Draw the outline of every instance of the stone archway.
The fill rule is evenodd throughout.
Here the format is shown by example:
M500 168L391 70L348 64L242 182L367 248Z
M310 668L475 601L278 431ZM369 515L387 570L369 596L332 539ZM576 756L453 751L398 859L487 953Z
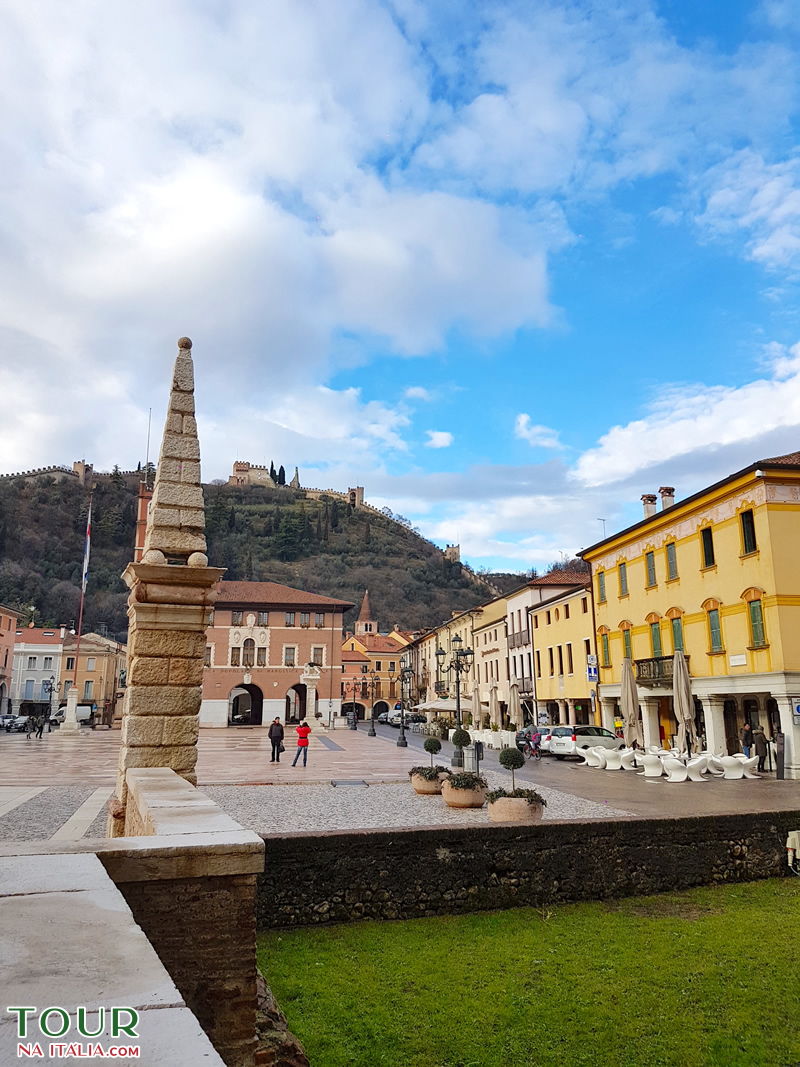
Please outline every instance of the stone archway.
M262 724L263 708L263 692L257 685L242 683L234 688L229 696L228 726L254 726Z
M390 706L388 702L384 700L379 700L374 703L372 711L373 716L376 718L382 713L390 711Z
M307 688L305 684L299 682L294 685L288 690L285 700L285 722L290 723L294 723L299 722L305 719L307 714Z
M0 714L6 713L7 708L7 691L5 682L0 682Z
M361 721L365 720L366 716L366 708L364 704L357 702L347 701L349 702L343 702L341 708L341 716L347 716L355 709L357 719Z

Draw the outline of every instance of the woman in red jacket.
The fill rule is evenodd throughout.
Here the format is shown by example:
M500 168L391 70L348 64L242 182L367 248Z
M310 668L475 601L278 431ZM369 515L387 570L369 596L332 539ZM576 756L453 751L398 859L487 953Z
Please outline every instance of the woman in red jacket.
M307 759L309 742L308 738L311 732L311 727L304 721L297 726L295 731L298 737L296 753L292 764L293 768L297 763L298 759L302 752L303 758L303 766L307 766Z

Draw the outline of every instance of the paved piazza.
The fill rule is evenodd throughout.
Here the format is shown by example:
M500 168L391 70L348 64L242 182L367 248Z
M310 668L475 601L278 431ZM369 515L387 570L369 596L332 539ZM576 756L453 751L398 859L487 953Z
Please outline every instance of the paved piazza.
M397 730L379 727L379 736L370 739L365 729L327 731L317 728L311 739L308 767L290 765L295 749L287 735L287 750L278 766L269 764L270 747L265 728L201 730L197 782L226 811L245 826L264 833L488 823L487 810L452 811L439 798L417 797L408 787L407 768L429 760L420 735L410 735L407 750L396 747ZM106 801L112 792L120 743L120 731L86 730L73 739L46 733L41 741L0 732L0 839L74 839L104 835ZM592 771L573 761L531 761L516 775L519 784L535 784L547 798L546 819L587 819L723 813L800 807L800 782L776 782L771 775L757 781L667 784L666 780L647 780L629 773ZM510 785L510 776L498 766L496 753L489 751L482 767L492 786ZM449 763L450 745L445 745L438 760Z

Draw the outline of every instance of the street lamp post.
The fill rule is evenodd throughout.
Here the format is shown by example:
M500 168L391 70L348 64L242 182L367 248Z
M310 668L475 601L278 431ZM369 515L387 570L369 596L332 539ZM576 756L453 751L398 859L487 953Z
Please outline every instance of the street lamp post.
M463 641L457 633L452 639L451 644L450 662L445 665L445 658L447 654L444 649L438 648L436 652L437 660L440 670L445 673L453 672L455 676L456 708L456 722L458 730L462 728L461 705L461 674L468 671L471 667L475 652L470 648L462 648ZM463 750L457 747L451 761L451 766L463 768Z
M390 673L389 678L392 685L400 680L400 731L398 739L396 743L397 747L408 748L408 744L405 734L405 722L406 704L410 702L410 698L406 696L407 690L410 695L411 679L414 674L413 668L407 667L402 667L399 673Z
M361 667L362 674L366 675L370 673L370 697L371 703L368 736L372 737L376 737L375 722L375 713L374 709L375 703L375 695L376 681L378 676L373 670L371 674L367 665Z
M49 713L47 717L48 721L48 734L52 730L51 722L53 715L53 699L56 688L56 680L54 675L51 675L50 679L45 681L43 684L48 695L49 699Z
M349 688L351 691L351 712L348 718L348 725L351 730L357 730L356 694L360 691L361 684L358 679L353 678L351 682L344 685L345 697Z

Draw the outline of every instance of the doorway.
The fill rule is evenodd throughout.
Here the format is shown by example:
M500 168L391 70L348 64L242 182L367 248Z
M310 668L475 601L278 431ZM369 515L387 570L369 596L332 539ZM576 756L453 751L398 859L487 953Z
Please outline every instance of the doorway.
M259 687L251 684L241 684L233 689L229 696L229 705L228 726L256 726L262 724L263 706L263 693Z

